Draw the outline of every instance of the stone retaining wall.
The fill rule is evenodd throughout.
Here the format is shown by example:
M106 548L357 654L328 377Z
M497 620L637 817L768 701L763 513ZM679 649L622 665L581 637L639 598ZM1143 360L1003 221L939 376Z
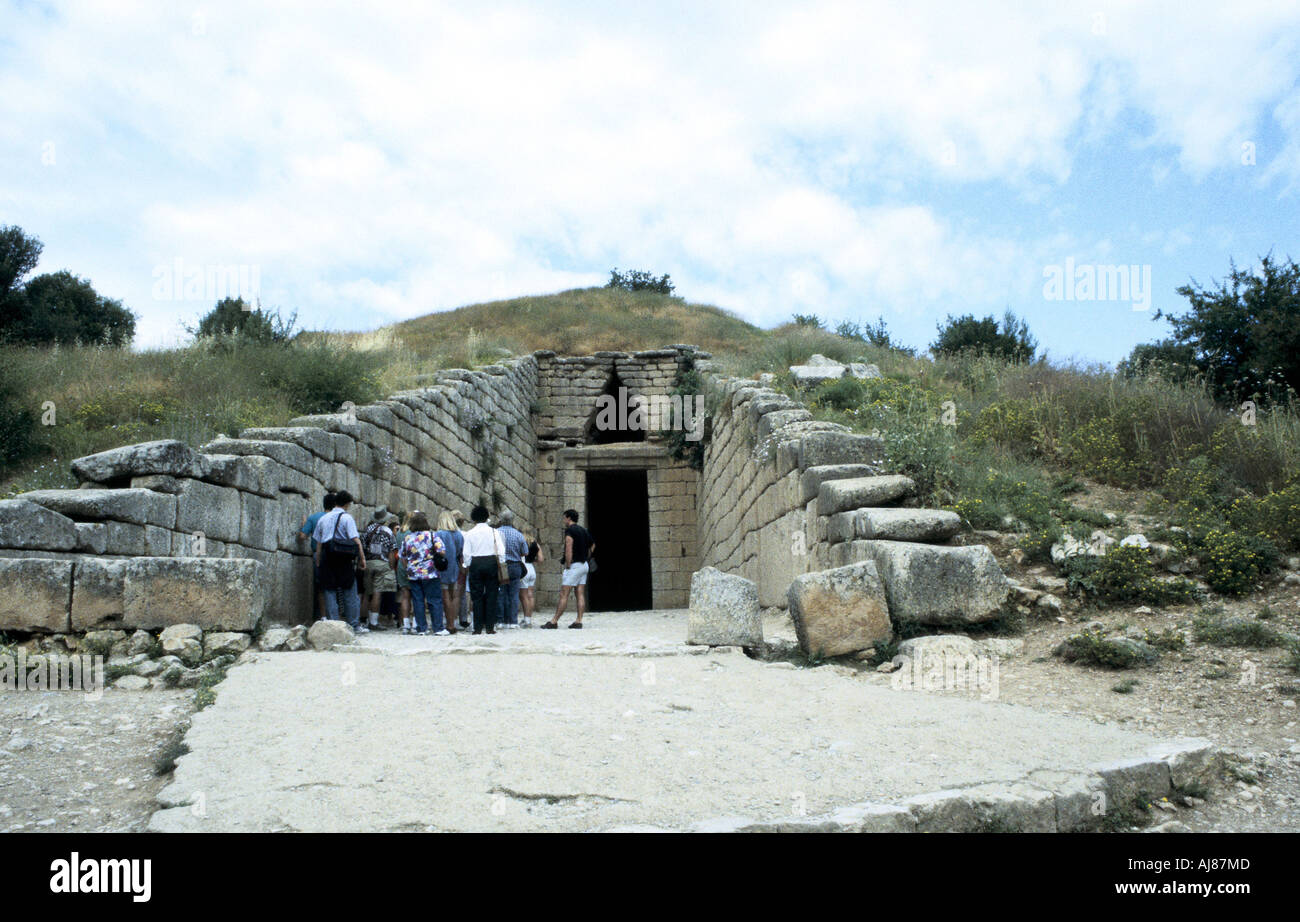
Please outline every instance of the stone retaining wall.
M537 361L531 356L473 371L442 371L430 386L393 395L388 400L334 414L298 418L285 427L250 429L212 441L196 452L174 440L128 446L74 461L73 471L84 480L80 489L35 491L0 503L0 557L27 561L0 561L10 603L0 608L0 629L56 633L104 628L154 628L182 621L223 628L215 609L238 610L239 630L251 630L263 613L271 622L300 623L311 619L311 568L308 543L298 540L298 527L329 489L346 489L358 499L351 512L362 529L380 505L392 510L468 508L479 502L513 508L520 528L532 528L536 436L530 412L536 401ZM245 601L233 587L254 584L260 605ZM193 616L208 610L220 624Z

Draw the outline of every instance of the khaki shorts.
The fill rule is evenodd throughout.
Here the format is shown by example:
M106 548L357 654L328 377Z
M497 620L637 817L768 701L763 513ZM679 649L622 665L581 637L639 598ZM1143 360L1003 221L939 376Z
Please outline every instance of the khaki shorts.
M587 581L589 566L587 562L577 562L562 570L562 581L560 585L570 587L585 586Z
M396 592L398 587L396 573L383 561L367 560L363 583L363 595L368 597L377 592Z

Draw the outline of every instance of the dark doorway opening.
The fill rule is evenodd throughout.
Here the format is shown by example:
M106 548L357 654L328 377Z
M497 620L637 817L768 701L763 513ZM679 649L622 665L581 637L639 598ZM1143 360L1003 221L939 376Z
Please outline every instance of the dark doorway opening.
M588 581L589 606L592 611L626 611L653 608L649 524L647 472L641 471L587 471L586 526L596 544L597 571Z

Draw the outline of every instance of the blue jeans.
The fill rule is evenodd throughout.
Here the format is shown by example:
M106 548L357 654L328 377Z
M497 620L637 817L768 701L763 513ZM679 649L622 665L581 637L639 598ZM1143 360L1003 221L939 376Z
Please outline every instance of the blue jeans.
M443 606L440 580L436 577L427 579L409 578L412 608L417 630L422 632L428 629L425 614L427 606L432 615L432 629L435 633L445 629L444 623Z
M499 586L497 609L497 621L501 624L518 624L518 619L520 582L524 574L523 563L511 561L507 564L510 582Z
M343 589L323 589L328 620L340 620L340 598L344 618L355 631L360 625L360 598L355 584Z

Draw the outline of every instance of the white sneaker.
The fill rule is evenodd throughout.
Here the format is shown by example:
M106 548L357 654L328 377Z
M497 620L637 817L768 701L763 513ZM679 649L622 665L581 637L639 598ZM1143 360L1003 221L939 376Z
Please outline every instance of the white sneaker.
M437 632L436 631L434 636L450 636L450 632L444 628Z
M359 625L355 632L357 634L366 634L370 633L370 629L364 625Z

